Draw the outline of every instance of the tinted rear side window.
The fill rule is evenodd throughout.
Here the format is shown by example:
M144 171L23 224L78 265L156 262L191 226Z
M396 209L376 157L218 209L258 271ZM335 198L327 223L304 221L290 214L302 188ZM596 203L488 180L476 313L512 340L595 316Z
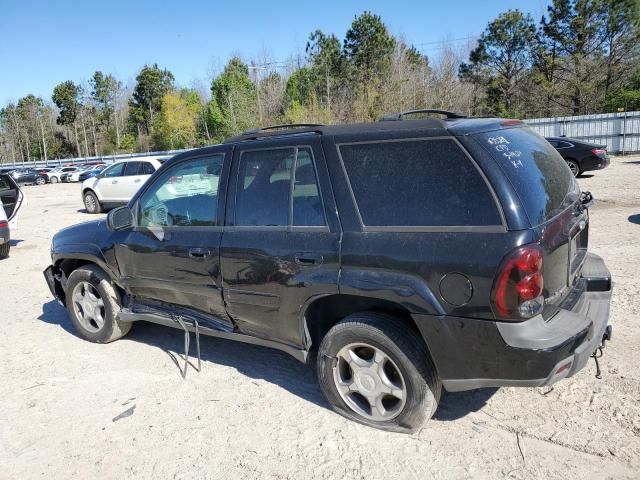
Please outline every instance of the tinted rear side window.
M576 200L579 194L579 189L574 177L559 153L542 137L526 127L501 130L477 134L476 138L493 157L497 161L519 195L532 226L537 226L559 213Z
M485 226L502 224L494 199L482 175L452 138L393 142L382 142L340 145L339 149L364 226Z

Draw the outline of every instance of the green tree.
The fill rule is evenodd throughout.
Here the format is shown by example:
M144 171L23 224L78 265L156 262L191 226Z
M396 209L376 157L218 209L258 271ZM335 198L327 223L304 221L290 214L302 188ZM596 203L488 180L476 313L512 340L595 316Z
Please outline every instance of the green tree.
M159 148L166 149L176 149L192 147L196 145L197 141L197 122L200 109L200 99L197 93L192 90L186 89L179 92L173 91L165 94L162 100L160 114L157 127L155 130L156 144Z
M54 87L52 98L53 101L59 109L59 114L57 119L57 123L66 126L73 125L76 120L80 107L80 103L79 99L80 93L80 87L70 80L60 83Z
M385 73L389 66L396 42L379 16L366 11L361 15L356 17L346 34L343 47L343 51L348 61L354 68L354 73L357 80L366 84Z
M624 79L632 70L631 65L637 65L640 57L640 0L602 0L600 17L603 25L602 31L605 53L606 75L604 81L604 94L606 98L611 88L619 87Z
M56 120L57 124L67 127L67 132L73 132L74 136L77 154L81 155L80 141L79 139L77 122L82 105L80 101L81 92L81 88L72 81L68 80L55 86L52 95L52 100L59 109L59 114Z
M213 80L211 88L212 97L209 109L209 124L214 138L222 139L230 135L239 133L249 128L257 126L258 121L257 108L256 87L249 77L248 66L237 57L233 57L228 63L223 72Z
M602 57L604 48L602 6L601 0L553 0L541 22L542 55L545 59L544 67L554 83L552 101L569 110L575 115L586 113L597 99L596 91L600 73L599 61Z
M306 47L307 60L309 61L310 79L319 98L325 102L328 110L331 110L332 98L336 96L336 88L343 86L345 75L345 58L342 54L340 40L334 35L326 35L320 30L316 30L309 37Z
M488 108L493 114L517 116L521 114L519 110L524 92L521 87L531 68L536 37L536 30L533 20L530 15L526 15L518 10L508 10L489 23L485 31L481 34L476 47L470 54L468 64L464 63L460 65L460 74L462 78L479 83L486 89Z
M130 122L137 130L139 136L144 133L152 134L154 120L161 108L163 96L174 89L174 76L168 69L160 69L157 64L143 66L136 78L136 85L134 89L132 97L129 103L130 107Z
M352 102L351 109L354 113L354 118L361 120L372 120L378 118L383 113L381 109L383 103L380 94L381 86L389 74L393 53L396 45L396 41L378 15L366 11L361 15L356 17L346 34L343 46L343 53L346 59L348 76L351 80L350 89L356 102L360 96L364 103L357 105Z

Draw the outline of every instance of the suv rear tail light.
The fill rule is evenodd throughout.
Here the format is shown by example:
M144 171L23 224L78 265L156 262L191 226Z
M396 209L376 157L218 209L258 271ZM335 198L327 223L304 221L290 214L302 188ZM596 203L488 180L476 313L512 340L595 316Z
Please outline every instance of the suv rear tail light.
M543 288L543 254L541 248L537 245L528 245L518 248L506 256L503 260L495 280L492 292L492 302L496 316L504 320L516 320L530 318L541 312L544 305Z
M606 155L606 153L607 153L605 149L593 149L591 150L592 154L593 154L597 156L600 155Z
M0 221L0 229L8 228L9 226L8 221Z

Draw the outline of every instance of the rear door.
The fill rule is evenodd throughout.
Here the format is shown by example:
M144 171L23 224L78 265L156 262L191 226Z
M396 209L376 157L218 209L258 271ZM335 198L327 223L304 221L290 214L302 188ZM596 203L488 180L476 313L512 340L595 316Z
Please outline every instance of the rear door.
M22 208L24 196L15 180L9 174L0 174L0 199L11 228L15 228L17 224L17 219L19 212Z
M293 141L246 142L235 149L229 190L226 223L221 246L221 263L225 300L228 312L241 331L298 347L305 346L302 317L305 306L310 299L338 293L339 249L340 230L322 149L316 136Z

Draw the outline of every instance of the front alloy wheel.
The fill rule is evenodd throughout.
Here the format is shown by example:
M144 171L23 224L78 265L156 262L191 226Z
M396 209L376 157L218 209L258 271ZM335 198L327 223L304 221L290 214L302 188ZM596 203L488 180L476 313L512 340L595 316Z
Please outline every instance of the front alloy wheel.
M95 333L99 331L104 326L105 310L104 301L95 287L88 282L84 281L76 285L72 294L72 304L76 317L81 325L88 331Z

